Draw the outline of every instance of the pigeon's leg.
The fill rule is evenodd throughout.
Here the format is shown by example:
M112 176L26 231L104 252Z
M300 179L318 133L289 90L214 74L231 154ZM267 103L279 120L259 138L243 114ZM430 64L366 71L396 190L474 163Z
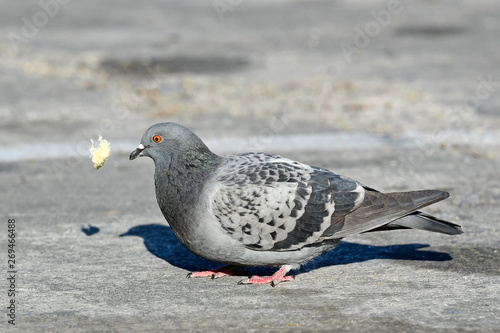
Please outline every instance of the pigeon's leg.
M239 284L268 284L270 283L273 287L279 283L285 281L290 281L295 278L292 276L285 276L293 267L292 265L282 265L278 271L269 277L252 276L251 278L248 278L239 282Z
M222 267L218 269L212 270L200 271L188 273L187 276L188 278L201 277L210 277L213 279L228 275L239 275L240 271L240 267L238 266L228 265Z

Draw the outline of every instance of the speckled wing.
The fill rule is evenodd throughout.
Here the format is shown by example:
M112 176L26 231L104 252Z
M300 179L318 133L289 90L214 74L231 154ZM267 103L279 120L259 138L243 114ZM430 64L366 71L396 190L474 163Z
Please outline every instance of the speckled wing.
M325 239L324 232L332 227L332 217L343 217L360 205L364 197L364 189L360 184L353 180L322 169L313 167L275 155L249 154L226 156L226 163L219 170L216 181L220 186L214 198L212 208L214 214L224 230L247 247L256 250L290 251L320 243Z

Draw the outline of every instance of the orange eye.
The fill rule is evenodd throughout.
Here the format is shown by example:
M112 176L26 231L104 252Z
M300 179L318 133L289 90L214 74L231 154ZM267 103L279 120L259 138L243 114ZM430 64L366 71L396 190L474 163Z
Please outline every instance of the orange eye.
M159 135L155 135L153 138L153 141L157 143L161 142L162 140L162 139Z

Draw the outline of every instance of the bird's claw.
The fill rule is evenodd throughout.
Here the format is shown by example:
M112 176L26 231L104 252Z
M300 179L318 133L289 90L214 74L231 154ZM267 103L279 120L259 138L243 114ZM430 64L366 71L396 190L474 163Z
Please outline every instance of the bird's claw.
M187 274L187 278L204 277L209 277L213 280L224 276L231 275L239 275L243 272L241 270L237 270L235 267L231 266L224 266L224 267L217 269L192 272Z
M269 284L273 287L282 282L290 281L294 279L294 276L290 276L276 277L272 276L268 277L252 276L252 277L242 280L238 283L239 285L248 284Z
M252 276L252 277L245 279L239 282L239 284L269 284L274 287L281 282L290 281L294 279L294 276L289 276L285 275L293 268L289 265L282 265L279 270L269 277Z

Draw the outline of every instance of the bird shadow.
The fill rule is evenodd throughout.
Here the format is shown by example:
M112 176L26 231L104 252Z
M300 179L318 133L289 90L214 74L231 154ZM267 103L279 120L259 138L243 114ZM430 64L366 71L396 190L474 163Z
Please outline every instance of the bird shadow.
M343 241L334 249L324 253L295 272L299 273L303 273L323 267L356 263L376 259L387 259L413 261L448 261L453 259L449 254L435 251L422 251L421 249L430 246L426 244L411 244L380 246L367 245ZM120 237L129 236L137 236L143 238L145 246L149 252L158 257L179 268L191 271L220 268L221 264L204 259L192 253L177 240L170 227L158 224L149 224L147 225L139 225L130 229L125 233L121 234ZM275 269L263 267L251 269L252 274L271 275Z

